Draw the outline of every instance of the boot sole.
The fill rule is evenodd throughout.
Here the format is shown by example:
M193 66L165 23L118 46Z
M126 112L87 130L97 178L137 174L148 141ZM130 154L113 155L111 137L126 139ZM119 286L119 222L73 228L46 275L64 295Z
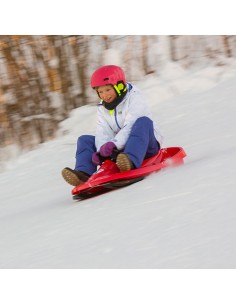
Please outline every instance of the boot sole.
M131 161L129 159L127 155L120 153L122 154L119 154L117 158L116 163L120 171L121 172L128 171L134 168Z
M83 182L72 172L65 168L64 168L61 173L65 181L69 184L73 186L77 186Z

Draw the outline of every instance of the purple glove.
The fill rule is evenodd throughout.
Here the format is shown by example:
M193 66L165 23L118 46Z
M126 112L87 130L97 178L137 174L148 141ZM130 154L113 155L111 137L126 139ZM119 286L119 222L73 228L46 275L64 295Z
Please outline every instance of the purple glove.
M101 161L97 152L94 152L92 155L92 162L94 165L98 165L97 166L102 164L102 161Z
M115 144L112 142L108 142L104 144L100 147L100 155L104 157L108 157L111 156L112 153L114 148L117 148Z

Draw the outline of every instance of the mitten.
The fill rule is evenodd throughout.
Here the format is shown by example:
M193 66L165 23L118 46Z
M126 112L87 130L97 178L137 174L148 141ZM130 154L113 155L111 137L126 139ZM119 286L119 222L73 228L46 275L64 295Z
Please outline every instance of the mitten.
M95 151L92 155L92 162L94 165L98 165L97 166L102 164L102 162L100 158L98 153L96 152Z
M104 144L100 147L100 155L103 157L108 157L112 155L113 149L117 148L115 144L112 142L108 142Z

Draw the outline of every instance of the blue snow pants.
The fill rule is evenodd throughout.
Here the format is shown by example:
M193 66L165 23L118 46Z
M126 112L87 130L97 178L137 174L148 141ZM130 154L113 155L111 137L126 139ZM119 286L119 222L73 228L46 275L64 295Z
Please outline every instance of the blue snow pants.
M133 125L131 132L124 148L122 152L128 155L130 159L133 163L136 169L140 167L144 159L148 158L158 153L160 146L154 135L153 121L147 117L139 117ZM97 170L97 166L92 163L92 154L96 151L95 140L95 136L89 135L83 135L78 138L77 144L76 159L75 170L82 171L90 175L91 175Z

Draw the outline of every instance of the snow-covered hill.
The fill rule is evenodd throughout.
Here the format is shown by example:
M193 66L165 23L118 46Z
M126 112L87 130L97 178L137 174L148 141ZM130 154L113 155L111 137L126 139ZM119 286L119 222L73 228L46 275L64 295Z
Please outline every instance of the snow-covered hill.
M155 117L161 127L165 139L164 146L182 146L187 154L184 166L172 169L167 169L151 175L144 180L128 187L80 202L74 202L70 196L71 187L64 182L60 175L61 168L74 165L75 141L81 133L94 133L96 106L86 106L73 111L70 118L62 123L57 139L45 144L11 162L5 172L0 174L1 195L0 214L0 269L57 268L182 268L236 268L236 209L235 204L236 190L235 186L236 176L236 125L235 121L236 105L236 77L232 76L235 70L223 71L207 70L190 75L179 73L178 78L160 79L149 76L139 84L150 103Z

